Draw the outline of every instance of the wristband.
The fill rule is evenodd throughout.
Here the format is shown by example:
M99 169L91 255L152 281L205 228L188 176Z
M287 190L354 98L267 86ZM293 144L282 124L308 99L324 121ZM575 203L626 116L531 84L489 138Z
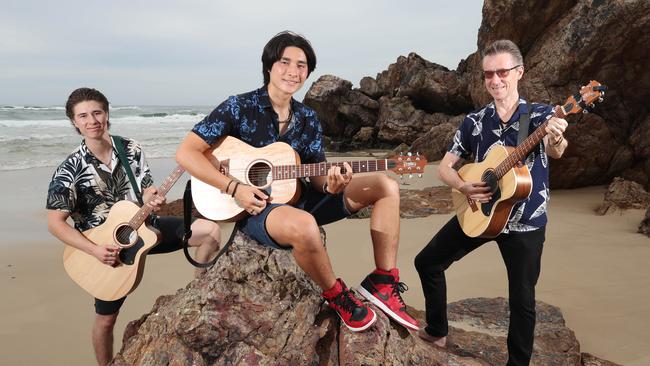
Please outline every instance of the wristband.
M224 191L227 195L228 191L228 190L230 186L234 181L234 179L231 179L231 180L228 184L225 190Z
M240 185L240 182L236 182L236 184L235 185L232 193L231 196L232 197L234 198L235 196L235 194L239 185Z

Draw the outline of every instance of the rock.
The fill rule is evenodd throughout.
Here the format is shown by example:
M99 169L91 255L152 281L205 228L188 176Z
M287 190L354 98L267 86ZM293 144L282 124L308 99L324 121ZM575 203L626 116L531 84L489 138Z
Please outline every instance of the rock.
M405 143L409 144L419 137L423 135L433 127L446 121L446 116L442 114L429 114L421 110L416 109L407 97L393 97L395 98L382 97L379 102L380 105L379 116L377 123L377 139L382 141L394 143Z
M111 365L323 365L480 365L503 364L506 358L505 331L507 324L507 304L505 299L468 299L449 305L450 331L448 349L433 346L391 321L379 309L377 323L365 332L353 333L340 324L339 318L323 303L317 287L296 264L290 251L266 249L239 232L229 251L218 261L217 265L173 295L161 296L156 302L151 312L128 324L124 335L122 348L112 361ZM535 365L580 365L579 345L572 331L566 327L559 309L540 302L533 360ZM424 322L424 312L408 309L420 322Z
M337 120L338 108L343 99L351 92L352 83L348 81L332 75L323 75L313 84L307 92L303 101L307 105L315 110L323 128L323 133L331 137L343 135L345 126Z
M239 233L229 251L204 275L173 295L159 298L151 312L127 326L122 347L111 365L150 365L157 364L193 365L412 365L453 363L482 365L486 363L434 349L389 320L378 309L378 320L375 326L363 333L353 333L339 323L338 317L324 305L316 286L295 263L290 251L274 250L263 247Z
M582 353L582 366L620 366L619 364L613 363L613 362L601 359L588 353Z
M365 76L360 81L360 91L370 97L376 100L383 94L379 87L377 81L373 78Z
M369 146L373 139L374 135L374 128L370 127L361 127L359 131L355 134L352 140L352 142L358 144L357 146Z
M627 181L619 177L618 177L613 180L604 196L604 203L596 210L599 215L602 215L628 209L645 209L650 208L650 193L646 192L643 186L635 182Z
M379 109L379 105L378 101L374 100L357 90L352 90L341 102L338 108L339 115L350 123L366 127L372 127L376 124Z
M439 186L437 187L428 187L420 190L400 189L400 218L405 219L422 217L426 217L435 214L446 214L453 211L453 203L451 197L451 189L446 186ZM350 219L369 218L372 211L372 207L366 207L348 218Z
M411 146L411 150L419 152L425 156L431 162L440 160L445 154L453 139L453 137L458 127L466 115L460 115L448 118L447 122L434 126L426 133L422 136L416 139Z
M641 233L645 234L646 236L650 237L650 207L646 212L644 220L641 223L638 229L638 232Z

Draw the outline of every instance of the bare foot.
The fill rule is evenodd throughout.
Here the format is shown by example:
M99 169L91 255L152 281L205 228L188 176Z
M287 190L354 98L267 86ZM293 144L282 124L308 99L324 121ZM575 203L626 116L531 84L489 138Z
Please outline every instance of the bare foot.
M435 337L430 335L426 332L424 328L421 328L418 332L418 336L425 341L433 344L439 347L444 348L446 347L446 342L447 338L446 336L442 337Z

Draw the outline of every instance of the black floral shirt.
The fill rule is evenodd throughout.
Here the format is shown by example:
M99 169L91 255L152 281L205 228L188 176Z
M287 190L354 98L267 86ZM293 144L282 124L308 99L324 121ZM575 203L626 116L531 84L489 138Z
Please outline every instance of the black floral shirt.
M248 93L230 97L216 108L193 128L194 132L210 145L214 144L219 138L230 135L237 138L255 147L263 147L278 141L287 142L299 155L302 163L316 163L326 161L322 141L322 128L314 110L291 98L292 118L286 132L280 136L277 114L273 110L266 86Z
M111 207L118 201L125 200L137 202L137 198L126 173L119 161L117 153L114 147L111 162L111 169L97 159L82 141L80 146L71 153L56 169L49 185L46 207L48 209L69 212L78 230L84 231L102 224L105 220ZM151 173L141 148L137 142L125 138L125 153L129 164L141 191L153 184Z

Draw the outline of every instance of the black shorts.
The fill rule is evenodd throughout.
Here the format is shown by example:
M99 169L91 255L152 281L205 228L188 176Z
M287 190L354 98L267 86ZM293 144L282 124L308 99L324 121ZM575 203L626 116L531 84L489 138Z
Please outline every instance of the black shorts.
M161 217L155 216L151 221L151 226L159 230L162 238L161 242L150 250L148 254L170 253L182 249L182 240L184 233L184 224L182 218L170 216L163 216ZM95 312L99 315L111 315L118 312L126 298L126 296L120 299L112 301L106 301L95 298Z
M319 226L328 224L342 219L351 215L346 206L343 193L332 195L323 193L316 190L310 185L302 183L302 193L300 198L294 207L304 210L313 215L316 221ZM291 249L280 245L268 234L266 227L266 220L271 210L287 204L279 204L271 203L266 206L264 210L257 215L253 216L249 216L242 221L241 231L257 241L262 245L277 249Z

